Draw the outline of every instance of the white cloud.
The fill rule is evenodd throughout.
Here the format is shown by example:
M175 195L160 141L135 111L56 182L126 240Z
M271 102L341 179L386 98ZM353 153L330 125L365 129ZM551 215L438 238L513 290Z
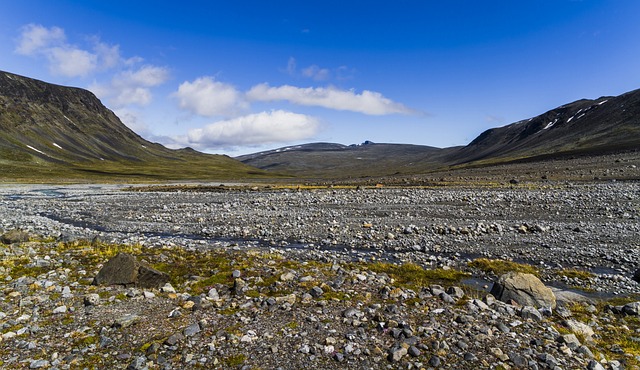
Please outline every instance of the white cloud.
M29 24L21 28L21 33L17 41L15 53L33 57L43 57L47 59L50 72L54 75L61 75L67 77L86 77L100 68L104 70L113 68L124 62L121 57L118 45L111 45L101 42L98 37L90 37L86 39L91 45L87 48L82 48L68 43L64 30L58 27L47 28L37 24Z
M63 44L66 38L65 35L64 30L58 27L47 28L41 25L33 24L29 24L22 27L22 32L19 38L15 52L24 55L33 55L38 53L45 49L50 48L51 46Z
M258 113L213 123L202 128L189 130L187 137L175 138L180 143L202 149L210 149L243 146L253 146L272 143L282 143L308 139L314 136L319 131L320 125L318 119L310 116L279 110Z
M192 82L186 81L181 84L173 96L178 99L178 104L180 108L195 114L207 117L222 116L231 116L247 108L248 106L240 92L232 85L220 82L211 77L200 77Z
M72 77L87 76L97 68L97 57L96 55L81 49L65 47L55 47L50 49L45 53L50 63L49 67L52 74Z
M109 45L105 43L101 42L95 37L94 43L95 43L93 48L97 57L100 62L100 67L104 69L110 69L115 67L122 62L119 45Z
M165 82L166 82L169 76L169 72L167 68L149 65L145 65L137 70L128 70L120 73L114 77L114 85L129 86L135 86L152 87L160 85Z
M405 114L412 114L416 112L400 103L393 101L376 92L365 90L358 94L351 90L341 90L334 87L322 88L301 88L288 85L284 85L279 87L270 87L267 83L254 86L247 94L248 99L256 101L276 101L285 100L295 104L309 106L318 106L338 110L358 112L370 115Z
M129 105L134 105L145 106L149 104L152 100L152 95L151 91L147 88L139 87L124 87L119 90L114 98L110 100L111 104L117 107L121 107Z
M152 93L150 88L160 85L167 81L170 74L167 68L155 66L147 65L135 70L126 70L115 75L111 80L109 84L100 84L94 83L88 88L93 92L101 99L108 99L110 104L117 109L129 105L146 106L152 101Z

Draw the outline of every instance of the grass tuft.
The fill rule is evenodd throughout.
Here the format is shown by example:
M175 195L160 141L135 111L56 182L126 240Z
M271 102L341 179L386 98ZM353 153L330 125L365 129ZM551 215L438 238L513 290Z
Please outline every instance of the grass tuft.
M378 262L367 265L368 269L377 273L385 273L394 278L398 284L410 287L424 287L436 283L456 283L469 275L460 271L452 269L425 269L417 264L409 263L398 265L381 262Z
M532 274L538 277L541 275L538 269L531 265L498 259L493 260L484 258L480 258L470 262L468 265L469 267L476 268L487 273L493 273L499 276L508 272L519 272Z

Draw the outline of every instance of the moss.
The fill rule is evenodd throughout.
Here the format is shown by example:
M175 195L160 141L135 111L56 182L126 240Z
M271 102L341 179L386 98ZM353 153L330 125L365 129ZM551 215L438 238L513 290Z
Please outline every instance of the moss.
M256 290L250 290L246 292L245 291L245 296L252 298L256 298L260 297L260 293Z
M568 278L575 278L583 280L588 280L594 277L594 274L588 271L576 269L564 269L557 272L557 274L561 276L565 276Z
M97 344L99 341L98 337L89 335L76 339L75 344L76 346L85 347L92 345Z
M541 273L532 265L497 259L493 260L489 259L481 258L470 262L468 265L469 267L476 268L488 273L489 272L499 276L508 272L519 272L532 274L539 277Z
M49 267L38 267L33 265L31 259L27 257L12 257L3 259L0 263L0 266L6 268L6 275L21 276L36 277L41 274L45 273L51 270Z
M409 263L398 265L381 262L369 264L363 266L374 272L387 274L395 279L397 284L412 288L418 288L430 285L436 283L456 283L469 275L465 273L454 269L425 269L417 264Z
M246 360L246 356L243 354L237 354L228 357L224 359L224 364L225 362L226 367L238 367L243 364Z
M227 307L220 309L218 312L222 315L229 316L233 315L239 311L239 309L238 308Z
M287 328L293 330L297 329L299 326L298 322L294 321L291 321L284 326Z
M233 279L230 271L226 271L224 272L219 272L207 278L198 281L191 285L191 288L195 294L199 294L205 292L210 287L217 284L229 285L233 283Z

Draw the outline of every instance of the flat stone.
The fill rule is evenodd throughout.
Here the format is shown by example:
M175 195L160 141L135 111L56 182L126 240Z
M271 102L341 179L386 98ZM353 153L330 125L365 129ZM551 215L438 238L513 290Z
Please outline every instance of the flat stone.
M558 342L566 344L571 350L575 350L582 345L581 344L580 342L575 335L576 334L564 334L566 335L562 335L558 338Z
M51 312L54 314L59 314L66 313L67 311L67 307L64 305L57 307Z
M197 323L193 323L195 324L190 325L184 329L183 333L185 337L190 337L200 332L201 330L200 325Z
M174 333L174 334L170 336L165 340L165 344L172 346L176 344L183 339L184 339L184 336L180 333Z
M45 368L50 366L50 362L46 360L33 360L35 361L31 361L29 367L30 369L34 369Z
M295 275L291 272L287 272L280 275L280 280L285 282L288 281L292 281L295 277Z
M536 321L542 321L543 316L542 315L540 311L533 307L529 306L525 306L520 310L519 315L524 319L528 319Z
M576 334L582 335L585 339L590 340L595 333L593 329L588 325L576 320L570 319L563 322L568 327L570 331Z
M125 314L115 320L112 326L116 328L126 328L135 324L140 321L141 317L137 315L133 314Z

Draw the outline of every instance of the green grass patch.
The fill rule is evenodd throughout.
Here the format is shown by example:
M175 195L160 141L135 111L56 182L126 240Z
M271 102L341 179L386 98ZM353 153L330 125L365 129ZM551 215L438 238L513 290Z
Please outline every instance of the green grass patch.
M498 259L493 260L484 258L480 258L470 262L467 266L489 273L493 273L499 276L508 272L519 272L532 274L539 277L540 275L538 269L531 265Z
M383 262L377 262L362 266L377 273L385 273L396 280L397 284L409 287L424 287L436 283L456 283L469 276L467 273L452 269L425 269L417 264L409 263L399 265Z
M228 357L224 359L224 364L225 364L227 368L234 367L238 367L243 364L246 360L246 355L242 354L237 354Z
M564 269L557 272L557 274L561 276L565 276L568 278L575 278L583 280L588 280L596 276L592 273L588 271L576 269Z

